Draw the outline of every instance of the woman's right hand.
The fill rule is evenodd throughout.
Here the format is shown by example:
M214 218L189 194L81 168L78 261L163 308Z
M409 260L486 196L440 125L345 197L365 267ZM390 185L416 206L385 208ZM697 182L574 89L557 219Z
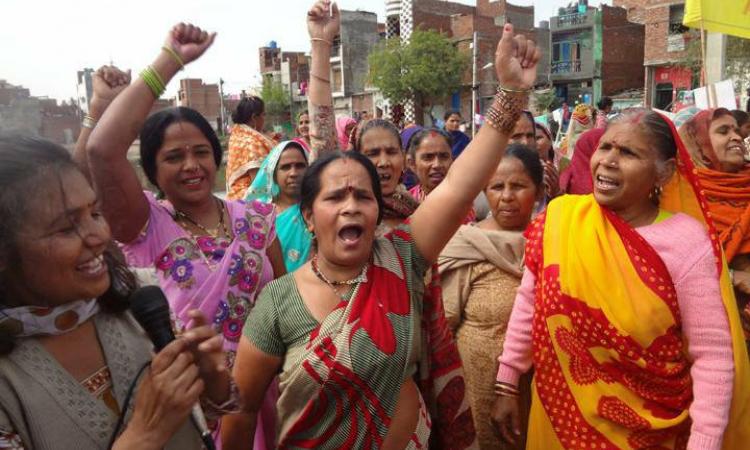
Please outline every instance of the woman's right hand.
M499 433L503 440L510 444L515 444L520 436L519 402L517 397L501 396L497 395L491 413L491 420L496 429Z
M129 69L126 73L115 66L110 65L106 65L99 68L94 74L92 78L93 90L93 95L92 102L101 101L107 104L111 103L116 97L121 92L130 84L131 76Z
M203 391L205 386L199 375L199 369L194 362L193 356L186 341L181 338L170 343L153 358L150 369L139 385L132 417L126 430L130 434L146 436L161 448L184 423Z
M209 33L198 27L191 24L179 23L172 28L169 32L164 45L173 49L180 57L183 63L187 64L199 58L213 43L217 33Z

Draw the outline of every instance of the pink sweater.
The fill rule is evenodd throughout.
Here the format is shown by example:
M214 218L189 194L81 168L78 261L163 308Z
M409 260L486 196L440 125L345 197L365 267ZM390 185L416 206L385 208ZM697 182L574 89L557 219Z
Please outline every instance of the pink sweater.
M723 432L727 424L732 395L734 372L732 346L728 318L720 296L714 256L708 236L701 224L684 214L677 214L659 223L636 229L663 259L675 284L683 326L683 331L688 343L688 354L693 363L692 370L694 400L689 409L692 425L688 450L721 450ZM532 343L531 334L534 305L535 276L526 269L514 304L502 354L499 358L497 380L517 385L519 376L532 367Z

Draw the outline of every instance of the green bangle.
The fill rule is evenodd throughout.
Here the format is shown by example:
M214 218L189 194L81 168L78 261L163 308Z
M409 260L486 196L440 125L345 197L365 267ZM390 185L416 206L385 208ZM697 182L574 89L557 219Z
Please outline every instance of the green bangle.
M184 61L182 59L176 52L172 47L166 45L161 48L165 51L180 65L182 71L183 68L184 70L185 65Z
M165 90L165 85L161 77L152 66L149 66L140 73L140 76L147 85L151 90L153 94L157 99L161 97Z

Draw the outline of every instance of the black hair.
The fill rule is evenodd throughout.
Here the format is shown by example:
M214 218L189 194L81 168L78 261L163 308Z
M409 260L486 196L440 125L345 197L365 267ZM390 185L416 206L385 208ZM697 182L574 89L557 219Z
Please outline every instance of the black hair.
M534 129L536 128L536 122L533 115L530 111L526 110L523 110L521 116L525 117L529 120L531 124Z
M733 110L731 112L737 122L737 126L741 127L746 123L750 121L750 114L747 112L740 110Z
M21 250L17 246L18 233L28 219L30 198L41 193L39 185L47 185L57 177L57 183L62 190L63 184L62 176L67 172L79 170L68 151L55 143L39 138L16 133L0 133L0 258L6 265L0 272L0 309L11 307L15 303L8 299L5 284L8 277L16 278L20 270ZM110 287L98 300L103 310L107 312L119 313L127 309L129 305L128 298L136 286L135 277L128 269L116 246L112 243L103 255L107 263L111 281ZM5 333L0 333L0 355L5 355L11 352L14 346L14 337Z
M157 154L163 143L166 129L174 123L187 122L197 127L208 140L212 147L216 168L220 167L223 152L218 137L209 123L199 112L187 107L175 107L160 111L150 116L145 122L140 133L140 162L146 176L153 185L159 188L156 177L157 173Z
M313 162L304 173L300 187L301 192L299 209L303 212L312 210L313 203L318 196L322 186L322 174L326 167L335 161L340 160L352 160L363 166L368 173L379 210L378 214L377 223L380 224L384 210L384 203L378 174L376 168L369 159L360 153L351 151L345 152L336 151L336 152L327 153Z
M446 121L453 115L457 115L460 119L462 116L459 110L448 110L444 115L444 121Z
M412 158L416 158L416 152L420 145L421 145L425 138L433 134L437 134L444 138L450 150L453 145L453 139L448 133L443 130L435 128L426 128L417 132L412 136L410 138L408 144L408 153Z
M518 144L514 143L509 145L507 148L503 159L510 157L518 159L523 165L526 172L532 180L538 191L541 189L544 179L544 170L541 161L537 152L522 144Z
M240 101L232 115L232 121L236 124L247 124L253 116L257 116L263 114L265 107L263 100L256 96L250 96L244 98Z
M362 152L362 141L366 133L374 129L383 129L391 133L396 141L398 142L398 147L401 148L401 137L398 128L392 123L383 119L373 119L365 122L361 127L357 133L354 150L357 152Z
M299 112L296 117L297 117L297 123L303 115L308 115L309 117L309 112L308 110L304 110L300 112Z
M670 125L662 115L652 110L644 108L631 108L625 110L613 120L609 122L607 128L613 125L621 123L630 123L639 126L646 134L659 153L662 160L665 161L677 157L677 145Z
M603 110L613 105L613 100L609 97L606 96L601 98L597 104L597 106L599 110Z

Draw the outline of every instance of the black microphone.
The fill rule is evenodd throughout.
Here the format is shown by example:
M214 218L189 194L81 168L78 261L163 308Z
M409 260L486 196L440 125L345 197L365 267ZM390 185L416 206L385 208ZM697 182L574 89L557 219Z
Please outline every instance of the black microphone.
M175 339L171 324L169 304L161 288L157 286L146 286L136 290L130 297L130 311L152 341L157 352L161 350ZM204 415L200 406L197 402L193 407L191 417L193 423L199 433L204 444L208 450L214 450L215 446Z

